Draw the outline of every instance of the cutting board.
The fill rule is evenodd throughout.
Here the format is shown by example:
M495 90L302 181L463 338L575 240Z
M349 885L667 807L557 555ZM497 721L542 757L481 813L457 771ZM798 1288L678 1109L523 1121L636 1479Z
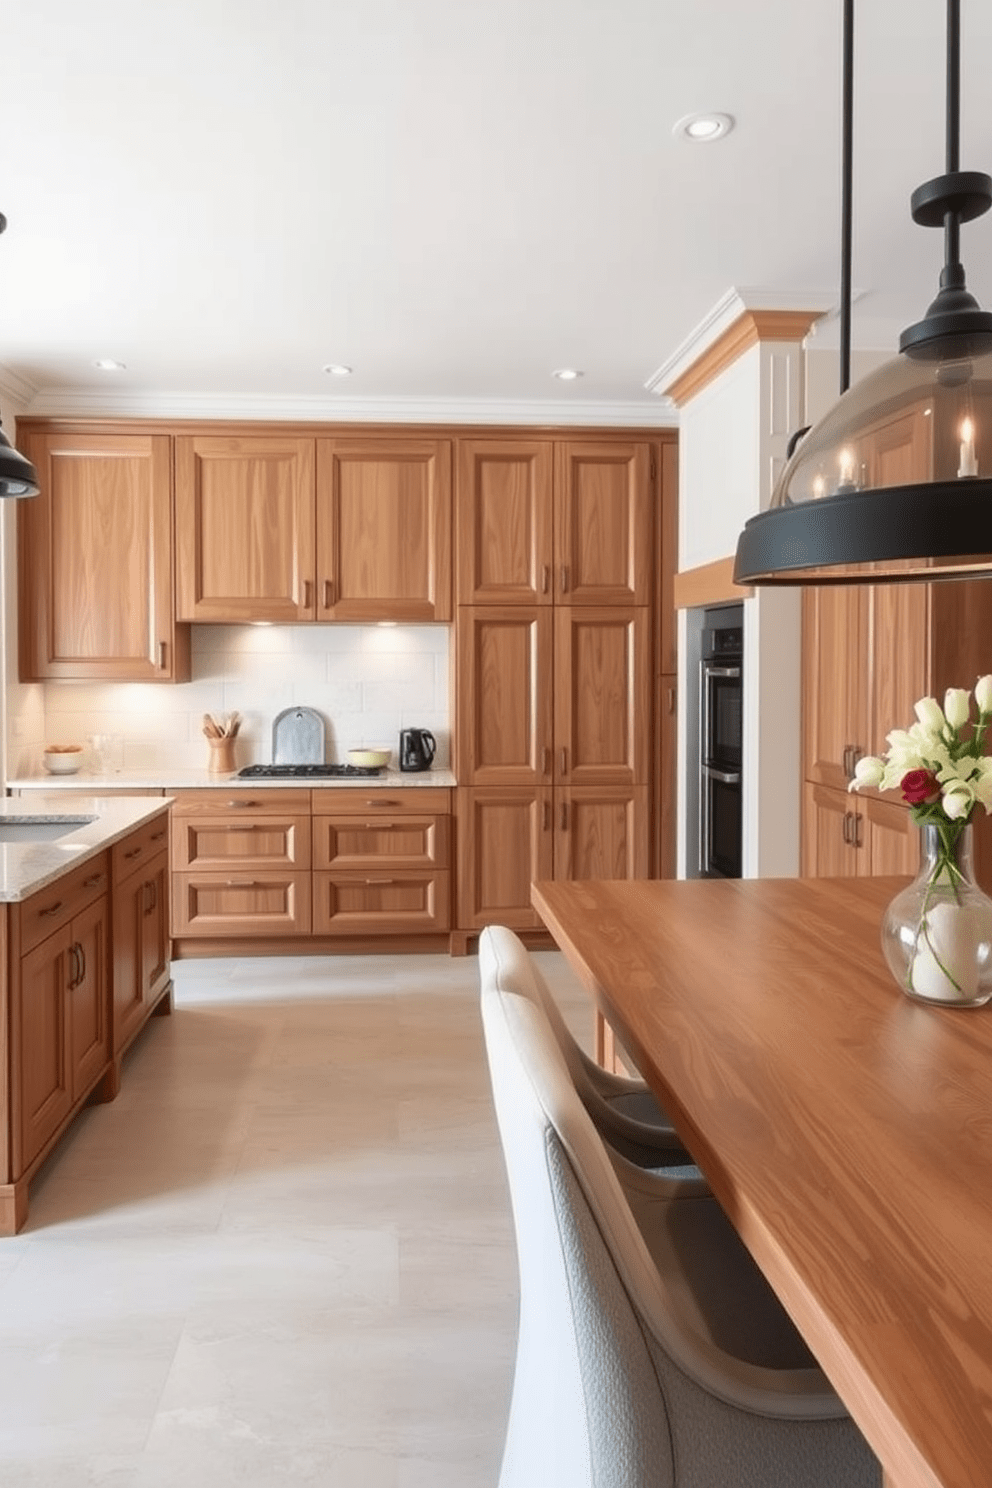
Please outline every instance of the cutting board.
M322 717L314 709L298 706L284 710L277 715L273 723L272 744L272 764L308 764L325 762L325 729Z

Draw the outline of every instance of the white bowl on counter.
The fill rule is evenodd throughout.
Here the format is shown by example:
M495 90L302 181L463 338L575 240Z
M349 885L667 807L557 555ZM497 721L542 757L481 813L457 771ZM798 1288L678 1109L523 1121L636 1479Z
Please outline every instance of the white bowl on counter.
M388 764L393 750L384 748L348 749L348 760L350 764L363 768L380 768Z
M43 766L49 773L66 775L77 773L81 766L84 755L83 747L79 745L55 745L46 747L43 753Z

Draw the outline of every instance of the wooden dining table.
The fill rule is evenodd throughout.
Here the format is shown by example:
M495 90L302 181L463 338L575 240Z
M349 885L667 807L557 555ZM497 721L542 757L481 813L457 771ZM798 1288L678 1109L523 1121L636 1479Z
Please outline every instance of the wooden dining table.
M550 932L664 1106L723 1206L881 1462L891 1488L977 1488L992 1483L992 1010L923 1005L903 994L881 954L879 928L883 909L905 879L846 879L536 882L531 899Z

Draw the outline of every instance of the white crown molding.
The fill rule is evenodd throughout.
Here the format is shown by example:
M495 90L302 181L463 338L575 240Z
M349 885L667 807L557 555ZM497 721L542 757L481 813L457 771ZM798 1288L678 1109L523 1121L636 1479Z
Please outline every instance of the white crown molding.
M40 416L77 417L136 417L182 419L471 424L498 424L579 426L590 425L655 428L676 427L676 416L657 403L584 400L506 400L409 398L401 399L302 397L225 394L143 393L111 388L94 390L35 390L24 412Z
M690 367L744 314L750 311L774 311L819 310L824 314L836 309L837 295L832 291L771 290L754 287L731 287L686 338L645 383L645 388L669 401L659 390L672 384Z
M0 397L14 405L14 412L26 412L39 391L36 387L11 369L0 365Z

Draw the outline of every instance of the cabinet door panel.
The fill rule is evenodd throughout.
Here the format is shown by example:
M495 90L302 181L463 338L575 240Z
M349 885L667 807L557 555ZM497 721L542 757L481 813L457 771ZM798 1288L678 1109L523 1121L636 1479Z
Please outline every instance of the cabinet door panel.
M649 614L644 608L586 608L567 606L555 610L555 657L554 766L556 783L631 786L648 782L649 775L651 669L649 651Z
M649 852L646 785L625 790L587 786L555 791L555 841L554 876L561 879L632 879L647 877Z
M476 784L534 785L551 779L552 699L551 679L552 611L505 607L461 607L459 613L457 646L459 670L457 748L459 779Z
M866 797L858 807L865 821L860 834L865 848L860 871L876 876L886 876L900 874L915 875L920 865L920 833L908 808L883 799Z
M845 766L845 751L852 747L868 752L868 590L853 586L808 587L803 593L804 750L807 778L819 784L844 790L850 777Z
M173 818L172 835L173 867L178 871L220 871L227 868L239 871L250 868L310 868L310 816L283 817L265 814L243 819L233 814L215 817L183 816Z
M855 842L855 815L858 808L846 791L829 789L808 782L805 787L804 802L802 874L807 877L857 876L862 855Z
M467 441L460 441L457 504L458 601L462 604L551 604L553 460L553 444L539 441Z
M394 818L365 820L360 816L315 818L314 868L337 871L447 868L448 862L449 816L419 815L404 814Z
M311 933L311 874L273 871L230 878L221 875L178 873L173 877L173 934L176 938L190 936L253 938L274 935L297 935Z
M110 1058L110 1042L107 967L108 922L106 898L101 899L73 919L72 928L74 956L70 953L70 975L68 991L70 1011L70 1055L73 1101L80 1099L100 1075Z
M167 436L35 434L24 445L39 471L42 489L37 500L19 504L21 678L81 678L133 680L183 680L189 677L188 631L177 637L173 619L171 524L171 441Z
M69 925L62 928L20 960L20 984L15 993L13 1039L16 1055L11 1074L14 1085L13 1177L19 1177L60 1126L72 1107L72 1078L69 1058L67 985L69 978L69 949L73 939Z
M556 530L555 597L558 604L650 604L652 596L653 485L651 471L651 447L647 442L627 445L578 442L557 445L555 509Z
M397 869L359 877L320 872L314 874L313 934L346 935L418 934L447 931L450 927L450 885L448 872L425 872Z
M443 440L372 441L318 440L317 557L318 619L439 621L451 619L451 445Z
M228 438L199 436L176 438L177 609L181 619L193 621L293 621L314 618L314 440L265 437Z
M530 902L531 881L551 877L553 865L553 843L550 788L518 789L507 788L457 789L458 893L457 920L460 929L471 930L498 923L516 929L539 927L541 922Z
M870 592L871 634L869 695L871 699L871 726L865 744L867 753L882 754L887 750L886 735L895 728L906 729L915 721L914 703L930 692L931 682L929 635L932 585L914 584L874 585ZM968 686L970 677L962 685Z
M166 855L162 852L157 859L143 865L129 877L115 884L113 910L113 981L112 1050L117 1054L143 1024L152 1003L168 980L170 951L169 926L169 873Z

